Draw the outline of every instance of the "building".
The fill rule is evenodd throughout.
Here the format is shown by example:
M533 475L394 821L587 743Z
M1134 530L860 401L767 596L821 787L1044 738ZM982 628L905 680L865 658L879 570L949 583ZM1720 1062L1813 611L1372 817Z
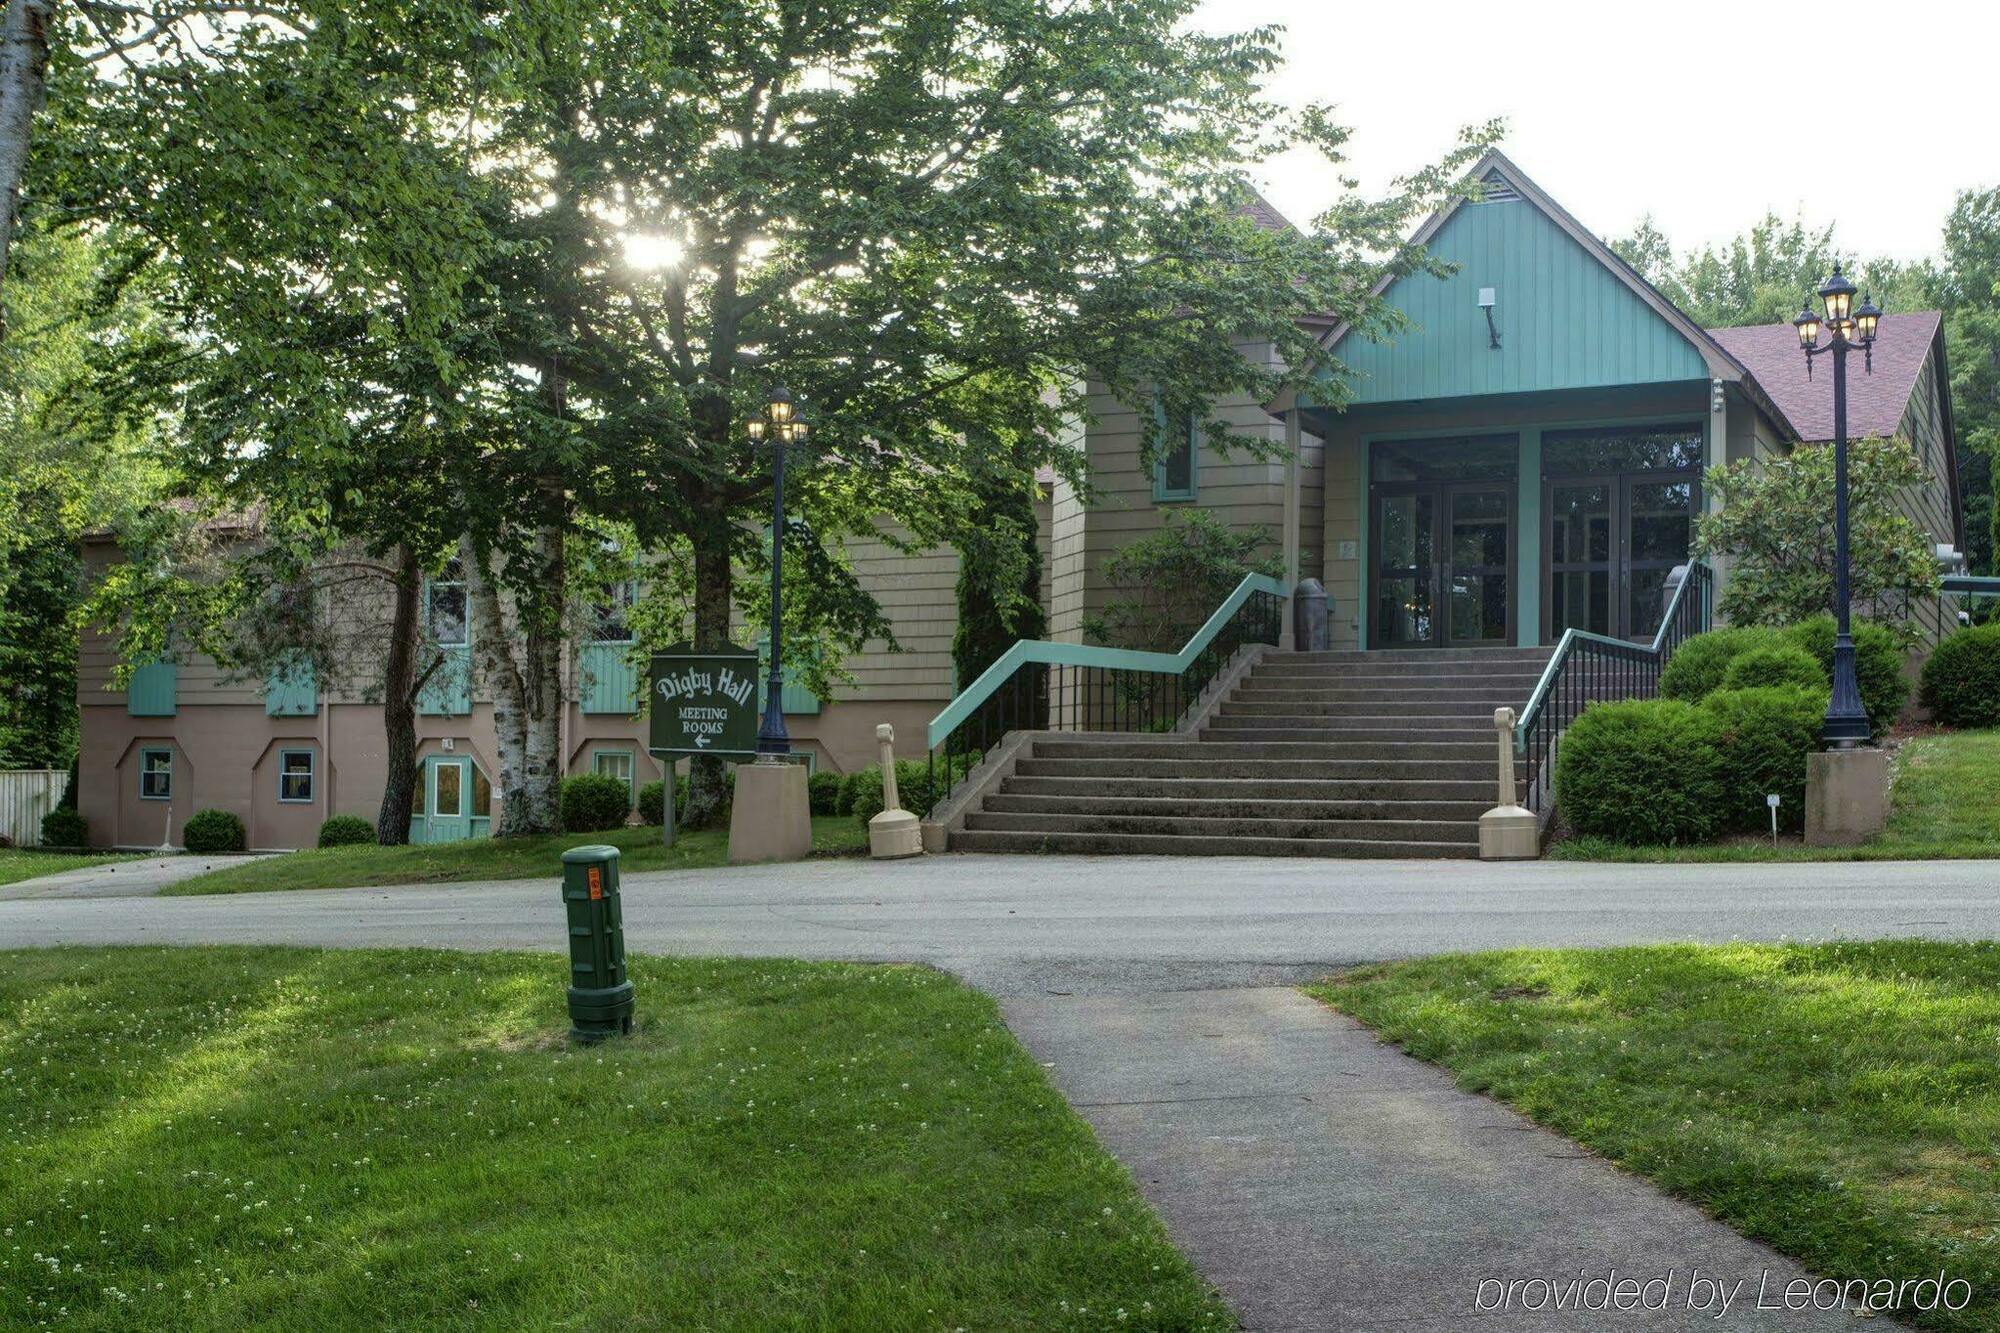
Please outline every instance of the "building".
M1045 603L1052 640L1081 644L1087 619L1111 600L1104 562L1176 507L1202 507L1233 525L1269 529L1291 585L1313 576L1329 593L1332 647L1370 652L1434 648L1537 649L1573 628L1650 641L1670 571L1687 561L1706 468L1737 459L1769 459L1831 436L1830 393L1809 379L1792 327L1700 329L1497 151L1474 169L1484 192L1441 211L1418 234L1454 275L1399 277L1382 294L1410 320L1401 337L1378 343L1334 325L1321 336L1352 389L1343 411L1301 397L1216 404L1236 429L1284 446L1270 459L1216 453L1189 423L1162 423L1091 385L1088 422L1075 430L1098 490L1093 504L1053 477L1043 511ZM229 682L201 659L140 667L127 691L112 690L108 640L87 634L78 693L83 715L81 807L100 846L176 843L181 820L200 807L235 809L259 848L309 845L320 821L336 811L374 817L383 772L380 710L360 698L322 698L309 681ZM912 556L866 541L848 551L863 583L887 608L903 652L874 645L848 665L856 680L827 701L787 690L788 725L796 745L839 772L870 762L874 725L894 722L903 753L923 751L925 725L957 692L950 655L957 559L949 550ZM1852 375L1852 434L1898 435L1921 454L1934 479L1905 503L1946 554L1963 546L1944 342L1937 313L1885 317L1870 374ZM471 695L461 668L428 691L419 730L424 783L413 838L438 841L486 832L494 767L489 705ZM617 617L573 655L563 746L569 772L608 771L637 785L660 775L633 710L638 688ZM463 650L463 590L443 579L426 589L435 634ZM1144 437L1165 430L1148 466ZM1264 225L1287 225L1265 206Z

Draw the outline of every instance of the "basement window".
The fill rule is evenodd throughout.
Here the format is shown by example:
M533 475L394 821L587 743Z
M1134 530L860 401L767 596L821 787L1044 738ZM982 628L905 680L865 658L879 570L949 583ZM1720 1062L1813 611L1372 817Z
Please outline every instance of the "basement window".
M311 803L315 798L315 756L313 751L302 749L287 749L280 752L278 800L282 803Z

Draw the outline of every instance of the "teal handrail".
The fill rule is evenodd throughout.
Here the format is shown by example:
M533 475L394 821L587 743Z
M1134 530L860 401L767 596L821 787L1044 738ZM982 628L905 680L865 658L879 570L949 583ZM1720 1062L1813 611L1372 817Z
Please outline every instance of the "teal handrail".
M1023 640L1017 642L943 709L928 725L928 745L934 749L1004 685L1023 664L1033 663L1179 674L1189 668L1249 598L1260 591L1284 598L1290 590L1281 579L1256 573L1248 574L1177 653L1100 647L1081 644Z

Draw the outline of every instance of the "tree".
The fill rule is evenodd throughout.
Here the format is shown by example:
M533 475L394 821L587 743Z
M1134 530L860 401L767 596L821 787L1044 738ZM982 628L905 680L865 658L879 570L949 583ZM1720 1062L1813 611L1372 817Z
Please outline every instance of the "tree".
M960 570L955 589L957 618L952 647L956 680L969 686L1019 639L1039 639L1047 629L1041 598L1042 562L1035 509L1038 487L1034 468L1021 462L1022 446L1005 447L993 441L991 458L998 466L980 469L969 485L973 506L957 544Z
M1103 575L1114 594L1102 613L1085 619L1085 635L1099 644L1154 651L1177 652L1249 571L1276 576L1282 572L1283 560L1273 553L1273 535L1261 525L1234 529L1204 509L1167 510L1161 528L1126 545L1104 562Z
M1708 471L1706 481L1722 507L1696 517L1696 555L1729 558L1733 563L1718 609L1736 625L1791 625L1835 608L1834 532L1828 518L1834 509L1835 455L1830 445L1800 445L1786 458L1757 465L1745 459ZM1849 442L1851 594L1855 606L1872 618L1891 623L1907 621L1911 602L1938 595L1940 581L1930 535L1895 507L1898 494L1931 480L1905 441L1872 438Z
M1945 225L1940 298L1946 312L1947 353L1951 364L1954 414L1960 448L1958 461L1967 532L1967 553L1973 570L1991 573L2000 570L2000 510L1994 499L1995 460L2000 457L2000 188L1960 192Z

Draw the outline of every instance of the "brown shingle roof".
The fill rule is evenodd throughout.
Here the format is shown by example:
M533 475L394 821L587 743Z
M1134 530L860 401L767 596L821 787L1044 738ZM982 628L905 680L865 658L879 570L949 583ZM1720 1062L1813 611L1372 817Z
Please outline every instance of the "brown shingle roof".
M1250 218L1263 230L1285 232L1295 230L1294 225L1254 188L1250 188L1248 200L1236 210L1237 215Z
M1749 370L1805 442L1830 441L1834 435L1831 365L1822 356L1808 380L1806 360L1791 324L1708 329L1708 334ZM1892 436L1899 427L1942 318L1937 311L1884 315L1872 355L1873 373L1866 373L1860 360L1849 361L1848 428L1850 437Z

